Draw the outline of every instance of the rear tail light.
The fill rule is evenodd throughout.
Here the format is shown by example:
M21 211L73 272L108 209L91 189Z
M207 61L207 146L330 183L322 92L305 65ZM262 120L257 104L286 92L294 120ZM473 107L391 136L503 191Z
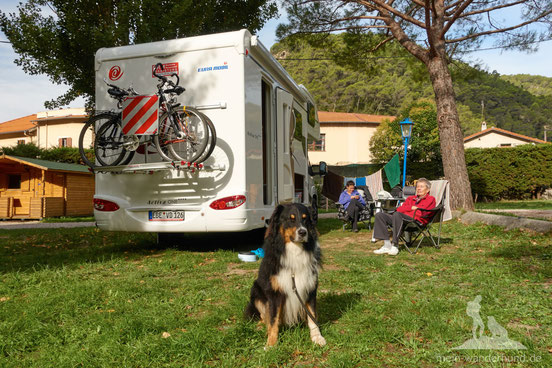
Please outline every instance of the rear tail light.
M94 209L98 211L102 211L107 212L117 211L120 207L115 203L107 200L99 199L94 199Z
M236 196L232 196L219 199L211 203L210 206L212 209L219 210L223 210L236 208L240 206L246 202L246 197L243 195L238 195Z

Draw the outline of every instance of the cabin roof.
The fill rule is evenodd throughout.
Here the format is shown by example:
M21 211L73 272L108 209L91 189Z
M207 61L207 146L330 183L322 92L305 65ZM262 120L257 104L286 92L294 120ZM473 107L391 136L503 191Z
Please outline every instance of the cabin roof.
M366 123L379 124L386 119L390 120L394 120L396 116L375 115L356 113L334 112L318 111L318 116L320 123Z
M50 161L32 158L5 155L1 155L0 160L8 160L17 162L35 167L44 170L67 172L79 173L92 174L88 169L88 167L82 165Z

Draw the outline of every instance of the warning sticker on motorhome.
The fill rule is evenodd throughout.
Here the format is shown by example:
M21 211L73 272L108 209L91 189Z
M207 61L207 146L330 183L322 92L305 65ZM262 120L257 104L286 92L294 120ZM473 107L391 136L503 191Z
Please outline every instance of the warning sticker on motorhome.
M152 65L152 73L152 77L154 77L153 72L154 72L158 75L165 76L169 76L173 74L174 73L179 74L179 67L178 62L173 62L175 63L166 63L161 65L164 67L156 69L156 65Z
M135 96L127 97L123 102L122 120L123 124L123 134L128 135L152 135L158 130L158 115L159 101L157 95L147 95L145 96Z

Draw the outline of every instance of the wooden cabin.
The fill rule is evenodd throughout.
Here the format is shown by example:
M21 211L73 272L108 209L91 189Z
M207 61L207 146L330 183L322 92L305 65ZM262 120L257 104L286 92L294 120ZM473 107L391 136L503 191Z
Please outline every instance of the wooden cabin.
M0 155L0 219L38 219L46 217L69 216L89 216L93 214L94 178L93 174L89 172L86 166L13 156Z

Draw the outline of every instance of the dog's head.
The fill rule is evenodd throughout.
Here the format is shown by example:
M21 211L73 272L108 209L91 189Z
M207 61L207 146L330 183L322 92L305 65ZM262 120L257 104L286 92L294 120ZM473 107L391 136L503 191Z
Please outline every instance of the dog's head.
M284 205L279 205L274 211L271 217L269 225L264 238L268 238L272 236L282 236L285 243L291 242L300 243L308 243L316 240L316 232L312 218L311 213L307 207L301 204L288 204Z

